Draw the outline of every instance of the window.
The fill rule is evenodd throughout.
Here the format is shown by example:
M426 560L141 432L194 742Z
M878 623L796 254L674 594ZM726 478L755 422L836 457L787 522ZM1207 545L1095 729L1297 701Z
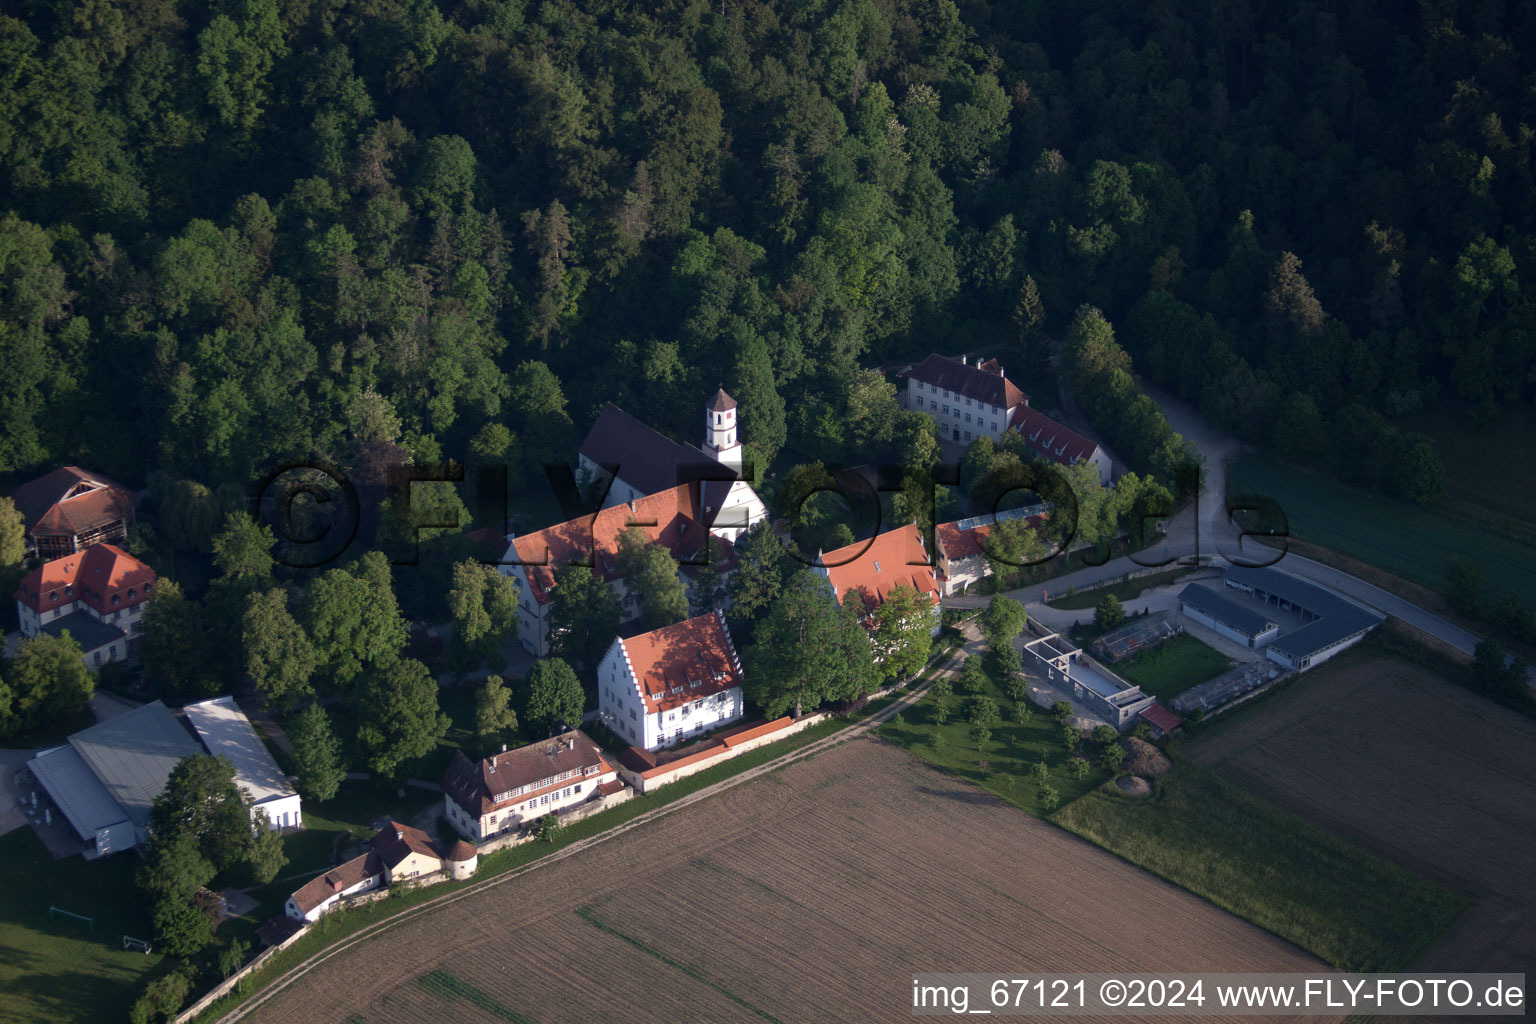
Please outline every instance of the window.
M997 422L993 422L991 425L992 432L997 432L999 428Z
M118 605L120 603L120 599L119 595L114 594L111 599L111 603L114 605Z
M94 664L100 665L102 660L101 652L99 651L94 652L93 659Z
M633 708L629 708L629 715L632 720L637 720L637 711Z
M964 433L964 440L968 441L972 440L972 433L968 431Z
M948 405L944 405L942 409L944 415L949 415L950 410Z
M973 403L971 398L966 398L965 403L967 407L971 407Z
M676 714L677 713L673 712L668 714L667 721L674 721L676 718Z
M59 598L57 591L51 591L50 594L50 602L57 602Z
M916 404L917 408L924 408L924 399L919 396L916 400Z
M73 590L72 586L66 586L65 591L66 597L73 596Z
M967 413L963 416L966 423L970 423L972 420L972 414Z

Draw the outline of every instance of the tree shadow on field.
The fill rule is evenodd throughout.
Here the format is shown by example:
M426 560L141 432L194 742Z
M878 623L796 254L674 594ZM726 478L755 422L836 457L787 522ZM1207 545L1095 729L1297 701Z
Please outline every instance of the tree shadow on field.
M1006 807L1013 806L1000 797L979 789L941 789L925 786L919 786L916 791L924 795L942 798L973 805Z

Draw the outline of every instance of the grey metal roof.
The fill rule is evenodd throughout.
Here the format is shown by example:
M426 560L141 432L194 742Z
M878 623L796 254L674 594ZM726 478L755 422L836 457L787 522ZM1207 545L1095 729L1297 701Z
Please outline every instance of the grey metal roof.
M1216 591L1200 583L1190 583L1180 592L1179 600L1253 637L1277 625L1255 610L1228 598Z
M163 791L173 768L182 758L203 752L196 741L163 704L157 700L75 734L68 739L70 744L134 823L140 827L147 823L153 801Z
M128 821L128 816L72 746L68 744L41 752L28 763L28 767L83 841L90 840L99 829Z
M126 640L126 635L120 628L100 621L84 611L76 611L59 618L49 620L41 625L41 631L56 637L66 630L79 644L83 653L90 653L116 641Z
M210 754L227 757L235 766L237 784L248 793L254 803L296 795L294 789L231 696L222 697L185 706L184 713Z
M1386 617L1341 597L1325 589L1275 569L1234 567L1227 570L1225 578L1275 596L1316 616L1315 620L1273 641L1270 647L1299 660L1378 624Z

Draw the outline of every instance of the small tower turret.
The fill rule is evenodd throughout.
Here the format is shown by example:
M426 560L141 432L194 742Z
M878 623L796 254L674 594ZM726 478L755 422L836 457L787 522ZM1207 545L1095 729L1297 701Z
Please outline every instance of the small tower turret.
M706 407L706 430L704 451L721 463L741 472L742 467L742 451L738 438L737 415L737 403L720 387Z

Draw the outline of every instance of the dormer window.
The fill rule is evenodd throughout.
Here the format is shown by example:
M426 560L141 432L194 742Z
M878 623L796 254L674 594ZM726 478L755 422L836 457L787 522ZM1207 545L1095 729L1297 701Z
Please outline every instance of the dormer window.
M111 600L112 605L116 605L120 603L120 599L119 595L113 594Z
M50 594L50 602L56 602L60 599L57 591L51 591Z
M148 583L144 584L144 592L147 594L151 592L154 584Z
M134 588L129 588L127 592L127 597L131 600L136 596L136 592Z
M66 598L73 596L73 590L72 586L66 586L65 591Z

